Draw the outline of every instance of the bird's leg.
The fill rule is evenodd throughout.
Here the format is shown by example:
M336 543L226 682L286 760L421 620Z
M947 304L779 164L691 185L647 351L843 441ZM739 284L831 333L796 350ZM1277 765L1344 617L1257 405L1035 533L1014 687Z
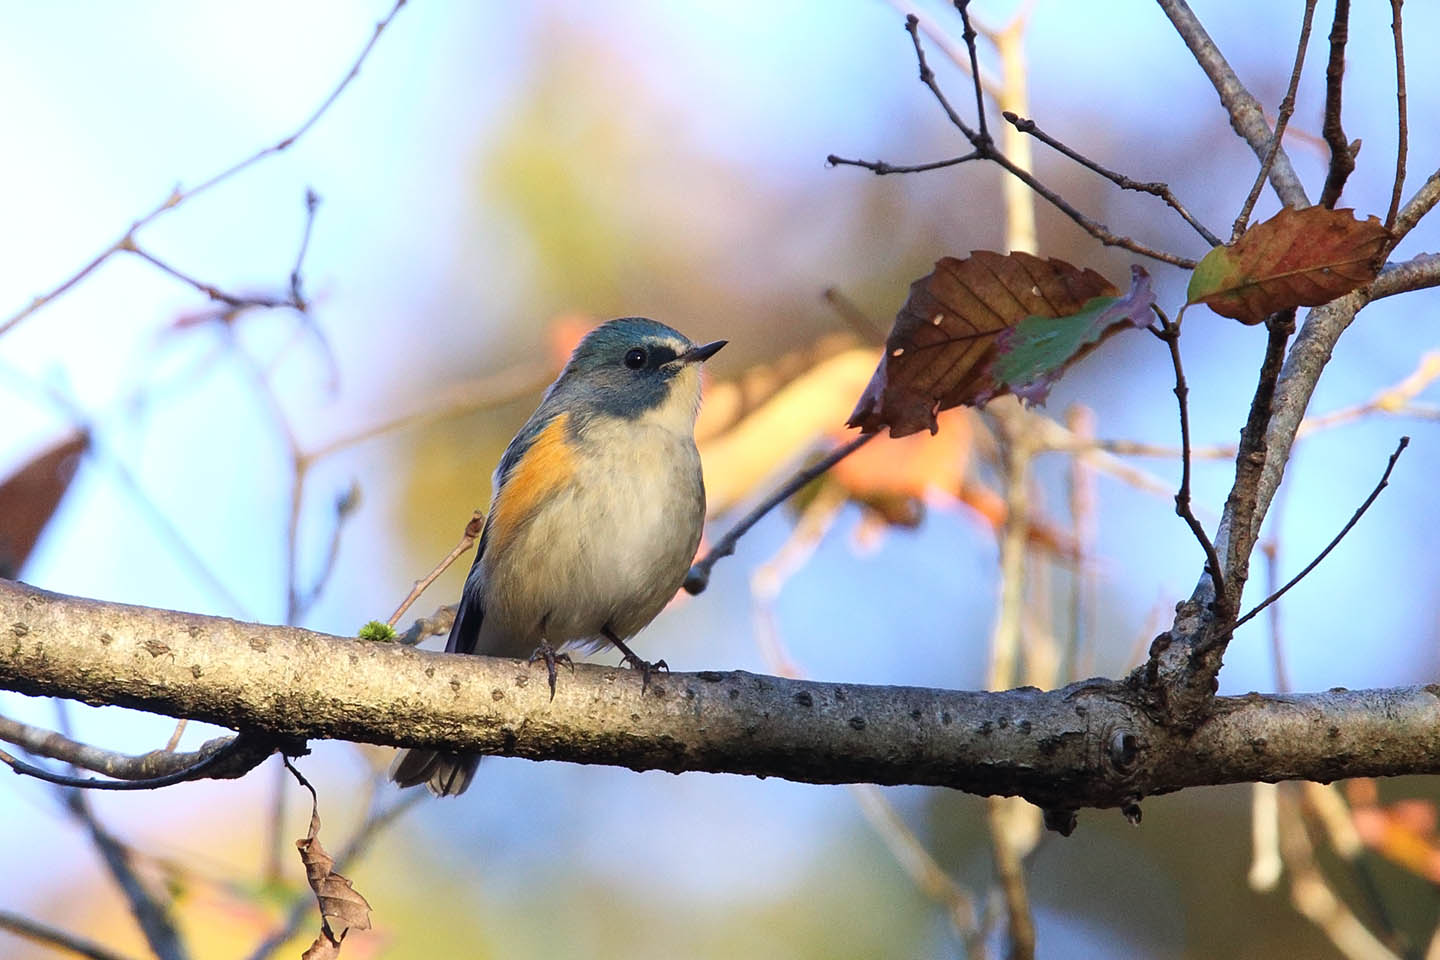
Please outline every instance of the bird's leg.
M574 667L573 660L568 654L559 652L543 637L540 644L530 656L528 661L531 665L538 661L543 661L547 668L550 698L553 702L556 690L557 664L562 663L570 667L573 673Z
M603 635L621 652L625 663L633 669L642 672L642 696L645 691L651 673L662 669L668 673L670 669L663 659L651 663L640 658L616 635L612 628L607 625L602 631Z

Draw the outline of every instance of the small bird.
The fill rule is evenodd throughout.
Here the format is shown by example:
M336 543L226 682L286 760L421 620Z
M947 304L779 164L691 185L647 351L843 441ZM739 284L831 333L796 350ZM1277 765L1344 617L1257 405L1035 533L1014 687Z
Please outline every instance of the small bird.
M642 677L642 693L653 669L668 669L663 660L650 664L633 653L625 641L649 624L680 588L699 544L705 512L705 496L694 428L700 405L699 365L720 350L727 340L697 345L671 327L650 319L633 317L610 320L585 335L533 414L508 445L493 476L491 504L445 651L544 660L554 697L557 664L570 661L558 648L575 643L593 650L611 643ZM459 795L471 784L480 756L419 749L401 750L389 774L401 788L423 783L437 796Z

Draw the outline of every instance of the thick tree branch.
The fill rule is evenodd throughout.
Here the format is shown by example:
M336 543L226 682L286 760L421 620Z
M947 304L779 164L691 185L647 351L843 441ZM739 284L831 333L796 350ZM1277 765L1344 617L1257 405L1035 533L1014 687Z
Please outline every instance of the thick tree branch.
M799 681L739 672L676 673L654 677L642 697L639 678L626 670L584 665L565 677L552 703L542 673L518 661L444 654L213 617L71 598L0 580L0 688L116 704L285 737L328 738L672 771L700 770L779 777L813 783L869 782L943 785L979 794L1018 794L1053 810L1130 805L1142 797L1204 784L1440 772L1440 687L1216 699L1212 716L1191 735L1156 720L1141 692L1122 682L1095 679L1047 693L1031 688L992 693Z

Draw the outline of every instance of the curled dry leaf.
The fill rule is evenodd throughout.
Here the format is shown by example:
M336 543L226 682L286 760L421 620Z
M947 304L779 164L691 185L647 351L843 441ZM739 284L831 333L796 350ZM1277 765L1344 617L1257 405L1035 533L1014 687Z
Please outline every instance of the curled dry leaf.
M1001 334L1030 317L1064 317L1083 311L1095 297L1117 297L1119 291L1100 274L1054 259L1045 260L1025 253L1002 254L979 250L966 259L942 258L932 274L915 281L887 339L884 355L848 422L870 433L888 426L893 437L937 428L936 413L961 404L978 404L1012 389L1010 385L996 380L992 368Z
M1359 221L1349 209L1333 210L1317 206L1299 210L1287 207L1273 217L1246 230L1235 243L1213 248L1195 268L1187 289L1187 303L1204 303L1217 313L1251 325L1259 323L1272 313L1297 307L1321 305L1365 285L1377 276L1392 236L1375 216Z
M0 577L13 580L19 573L43 530L54 514L72 480L81 457L91 444L88 432L76 429L31 459L0 484Z
M333 871L334 860L324 849L317 837L321 824L316 805L312 804L312 817L308 835L295 842L305 868L308 882L317 897L322 919L321 933L303 956L312 960L338 956L340 944L350 929L371 929L370 906L364 897L355 890L348 879Z

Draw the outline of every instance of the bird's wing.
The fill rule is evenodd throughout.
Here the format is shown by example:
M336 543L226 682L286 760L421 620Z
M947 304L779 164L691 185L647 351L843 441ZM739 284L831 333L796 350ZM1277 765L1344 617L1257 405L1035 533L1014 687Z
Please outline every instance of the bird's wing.
M507 446L494 475L492 486L495 491L446 647L447 652L474 653L484 618L482 561L488 549L504 550L545 501L574 478L574 454L566 435L569 413L548 411L543 403ZM503 498L498 494L503 488L506 492Z

